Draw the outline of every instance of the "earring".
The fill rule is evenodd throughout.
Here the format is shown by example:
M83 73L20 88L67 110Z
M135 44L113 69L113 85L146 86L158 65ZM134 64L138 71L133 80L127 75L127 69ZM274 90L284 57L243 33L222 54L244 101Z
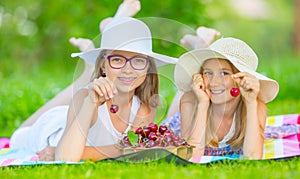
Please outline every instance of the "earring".
M106 77L106 73L104 71L101 75L102 77Z

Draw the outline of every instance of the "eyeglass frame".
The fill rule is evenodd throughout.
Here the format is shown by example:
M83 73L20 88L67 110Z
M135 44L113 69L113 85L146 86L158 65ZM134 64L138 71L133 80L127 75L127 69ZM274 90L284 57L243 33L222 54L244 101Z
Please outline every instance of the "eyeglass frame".
M122 55L118 54L111 54L113 55L108 55L104 57L108 60L108 62L110 67L114 69L121 69L125 67L128 61L130 65L134 70L144 70L147 66L149 64L149 60L150 60L148 56L144 57L146 56L136 55L130 58L128 58ZM144 59L146 59L146 63L144 68L142 69L138 69L134 68L131 62L132 59L137 58L135 57L140 57ZM121 67L114 67L112 66L110 61L111 57L121 57L125 59L126 60L125 64Z

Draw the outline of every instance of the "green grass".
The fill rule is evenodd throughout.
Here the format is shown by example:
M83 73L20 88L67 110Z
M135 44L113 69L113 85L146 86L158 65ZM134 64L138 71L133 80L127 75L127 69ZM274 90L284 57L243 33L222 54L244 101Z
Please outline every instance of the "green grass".
M298 178L300 175L300 163L298 158L282 161L226 161L207 165L193 164L185 166L176 165L173 163L160 162L140 163L131 163L107 162L109 161L93 163L89 162L84 164L76 165L45 165L33 166L11 167L7 167L3 168L0 174L1 178L19 177L24 178L183 178L187 177L192 178L237 178L235 177L244 178L270 178L274 179L291 178Z
M144 164L136 163L101 162L95 163L88 162L81 165L44 165L1 168L0 178L8 178L12 177L25 178L100 178L110 178L114 177L121 178L181 178L185 177L226 178L233 178L237 177L246 178L298 178L300 175L300 163L298 158L285 161L240 161L216 163L211 165L198 165L178 166L173 163L159 162L153 162ZM0 91L0 136L10 136L15 129L31 114L73 81L74 76L78 76L80 69L76 69L77 64L63 61L49 61L39 62L34 66L18 61L1 60L0 63L1 68L0 77L1 86ZM298 93L300 86L300 70L298 69L300 65L300 60L290 60L288 56L285 60L273 60L272 63L265 61L260 62L259 71L263 72L278 81L280 85L280 91L278 96L275 100L268 104L268 114L272 115L300 113L300 102ZM172 78L173 69L171 66L160 69L162 106L159 111L158 120L163 118L170 103L176 91ZM81 61L77 66L82 66Z

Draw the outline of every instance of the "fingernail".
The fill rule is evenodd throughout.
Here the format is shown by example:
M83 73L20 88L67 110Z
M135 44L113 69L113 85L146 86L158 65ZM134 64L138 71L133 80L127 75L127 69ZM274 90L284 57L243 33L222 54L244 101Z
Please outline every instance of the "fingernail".
M113 94L117 94L119 92L116 90L117 89L113 90Z

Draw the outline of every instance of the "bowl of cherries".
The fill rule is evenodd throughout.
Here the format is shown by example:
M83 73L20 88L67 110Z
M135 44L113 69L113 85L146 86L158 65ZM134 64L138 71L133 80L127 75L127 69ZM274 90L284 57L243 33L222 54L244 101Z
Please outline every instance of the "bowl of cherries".
M167 150L185 159L190 159L192 155L193 149L194 147L188 144L185 140L175 133L165 125L158 125L154 123L151 123L147 126L140 127L135 130L135 132L129 130L127 134L120 140L119 145L122 154L125 154L139 151L144 150L156 148L162 148Z

